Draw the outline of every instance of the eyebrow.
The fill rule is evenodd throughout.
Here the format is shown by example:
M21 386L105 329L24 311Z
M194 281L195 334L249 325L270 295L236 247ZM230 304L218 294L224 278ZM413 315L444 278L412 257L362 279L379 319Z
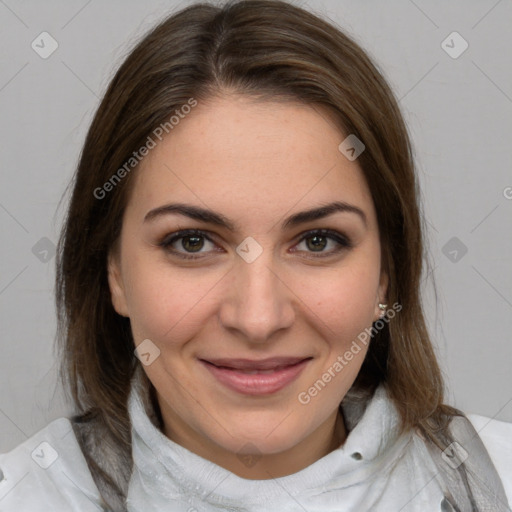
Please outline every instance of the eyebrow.
M233 232L238 230L237 224L231 221L223 215L215 211L196 206L180 203L173 203L161 206L151 210L144 216L144 223L169 214L176 214L186 216L195 220L225 228ZM356 206L342 201L336 201L319 207L296 213L288 217L281 225L282 230L300 225L301 224L324 218L338 212L355 214L360 217L366 227L367 225L367 217L363 210Z

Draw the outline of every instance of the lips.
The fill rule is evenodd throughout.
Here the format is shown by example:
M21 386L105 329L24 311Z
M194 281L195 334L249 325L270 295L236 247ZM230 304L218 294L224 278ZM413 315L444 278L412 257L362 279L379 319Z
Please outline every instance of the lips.
M268 396L278 392L293 383L309 364L312 357L280 357L262 360L236 359L213 359L209 360L199 359L200 362L215 379L224 387L241 394L256 396Z
M212 364L217 367L250 373L270 373L299 363L307 359L311 359L311 357L292 357L286 356L284 357L275 357L262 360L255 360L236 358L231 358L201 359L204 362Z

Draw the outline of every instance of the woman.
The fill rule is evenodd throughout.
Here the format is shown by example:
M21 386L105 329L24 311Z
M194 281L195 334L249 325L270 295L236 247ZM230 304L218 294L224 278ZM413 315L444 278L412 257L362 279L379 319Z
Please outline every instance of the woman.
M417 184L408 133L391 90L362 49L336 28L304 10L277 0L231 2L222 8L200 3L182 10L153 29L128 56L113 79L89 129L73 185L73 193L59 246L57 282L63 382L70 387L78 414L54 422L1 459L1 510L125 510L132 511L293 510L324 511L454 510L459 511L510 510L504 485L512 479L505 465L512 452L510 426L496 421L486 442L495 451L503 438L502 458L492 460L476 430L463 413L443 403L443 381L427 331L420 302L423 243Z

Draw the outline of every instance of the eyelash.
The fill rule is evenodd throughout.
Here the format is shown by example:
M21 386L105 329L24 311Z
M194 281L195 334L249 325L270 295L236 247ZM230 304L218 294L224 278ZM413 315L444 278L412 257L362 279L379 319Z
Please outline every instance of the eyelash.
M340 252L345 249L351 249L353 245L349 238L335 231L328 229L316 229L303 233L298 243L299 244L307 239L317 235L328 238L339 244L339 247L332 251L325 253L317 253L311 252L314 258L321 258L331 256ZM193 229L189 229L179 231L165 237L158 245L163 248L166 252L174 254L183 259L194 260L200 259L204 256L193 256L171 249L170 246L176 241L189 236L198 236L203 237L212 243L215 243L208 235L205 231Z

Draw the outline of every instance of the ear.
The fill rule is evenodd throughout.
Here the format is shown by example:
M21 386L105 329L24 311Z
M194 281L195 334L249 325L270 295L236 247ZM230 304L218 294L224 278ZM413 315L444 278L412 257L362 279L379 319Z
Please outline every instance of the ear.
M107 267L108 273L108 280L111 296L113 306L116 312L122 316L129 317L124 284L122 278L118 252L114 249L108 254L108 263Z
M376 318L373 320L376 321L380 319L383 311L379 307L379 303L387 304L387 295L389 280L388 274L383 270L381 273L378 291L376 304L375 308L375 312Z

